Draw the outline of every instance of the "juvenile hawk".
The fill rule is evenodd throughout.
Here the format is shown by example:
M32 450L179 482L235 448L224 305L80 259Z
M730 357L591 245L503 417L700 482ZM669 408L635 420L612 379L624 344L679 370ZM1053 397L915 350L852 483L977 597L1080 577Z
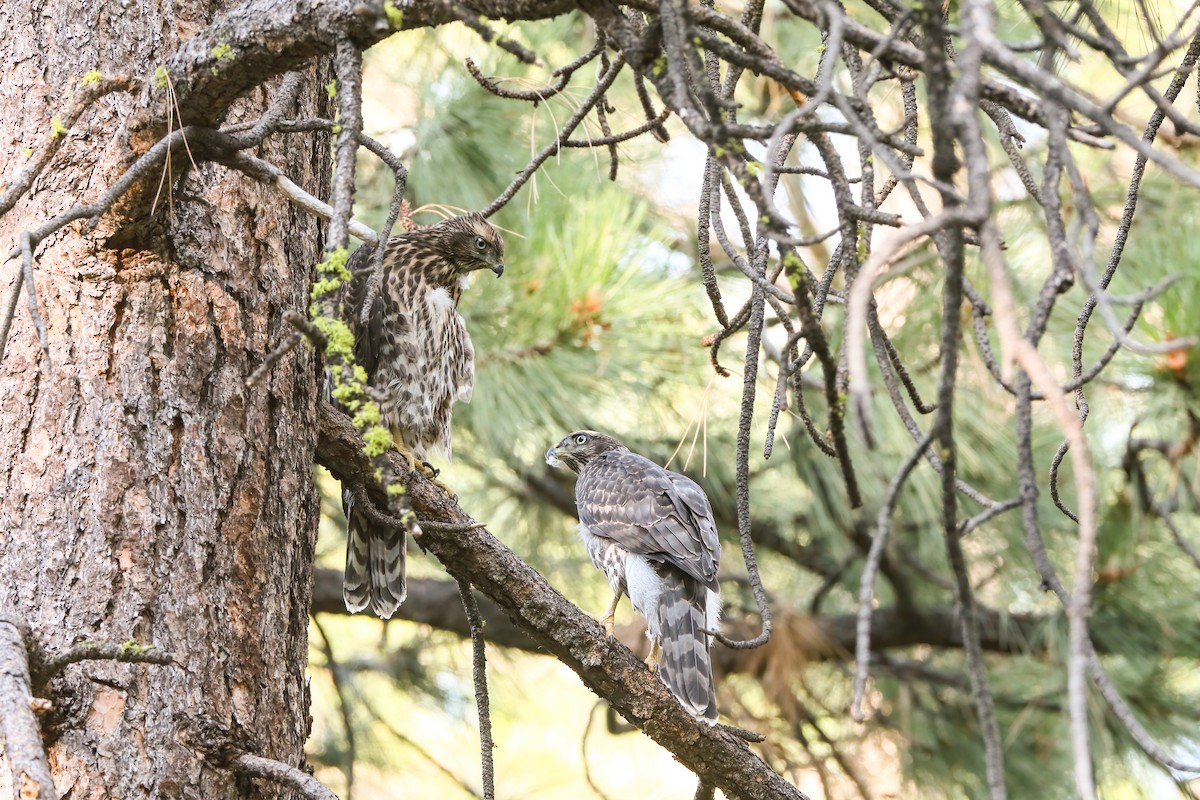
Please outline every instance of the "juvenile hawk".
M616 608L622 595L627 593L635 609L646 618L651 648L648 663L688 712L712 724L718 718L709 649L720 615L719 587L716 576L720 558L720 546L710 504L702 489L688 477L664 469L605 434L584 430L572 433L546 452L546 462L555 467L565 466L579 475L576 490L581 536L595 566L605 572L615 596L601 620L611 637Z
M381 413L398 449L415 468L433 450L451 456L451 413L454 400L470 401L474 378L474 352L464 321L456 309L471 272L487 268L499 277L504 271L502 236L480 214L471 212L388 240L382 264L382 282L370 307L364 307L371 270L369 245L357 249L347 264L353 276L344 294L342 314L354 335L356 360L368 373L369 385L382 395ZM358 613L369 605L380 618L388 619L405 598L406 536L369 523L361 511L355 512L352 493L343 491L343 502L348 521L347 552L342 596L349 611Z

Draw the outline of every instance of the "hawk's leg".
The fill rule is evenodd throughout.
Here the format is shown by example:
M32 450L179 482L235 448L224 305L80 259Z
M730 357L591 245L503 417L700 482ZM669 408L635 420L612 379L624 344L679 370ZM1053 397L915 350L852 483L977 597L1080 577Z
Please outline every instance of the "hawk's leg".
M660 639L652 638L650 652L646 660L647 665L651 673L656 671L660 663L661 653Z
M622 595L620 591L614 592L613 598L605 613L598 620L604 627L607 635L610 640L614 639L615 618L615 614Z
M406 461L410 472L416 471L419 464L424 464L407 445L404 440L403 433L398 429L393 427L390 430L393 440L393 447Z
M397 452L404 457L411 472L420 471L449 496L453 498L457 495L444 483L436 479L441 472L427 461L417 456L405 443L403 432L397 428L390 428L393 439L393 445Z

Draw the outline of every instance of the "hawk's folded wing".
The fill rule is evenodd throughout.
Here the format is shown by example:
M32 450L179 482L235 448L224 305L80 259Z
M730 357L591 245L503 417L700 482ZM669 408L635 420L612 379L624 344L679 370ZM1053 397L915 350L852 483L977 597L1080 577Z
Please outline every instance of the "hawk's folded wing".
M716 574L720 548L710 503L699 486L685 476L669 472L643 456L623 450L607 452L598 457L580 477L576 491L580 520L593 535L611 539L627 550L653 560L672 564L714 591L718 589Z

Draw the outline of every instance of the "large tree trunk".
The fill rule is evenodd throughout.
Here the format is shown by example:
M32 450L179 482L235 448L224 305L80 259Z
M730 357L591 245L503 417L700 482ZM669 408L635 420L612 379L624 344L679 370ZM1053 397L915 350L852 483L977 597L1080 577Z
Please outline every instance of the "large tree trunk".
M280 334L284 311L304 308L320 235L316 220L293 210L271 190L211 164L191 169L168 203L169 176L152 219L144 210L125 220L111 214L90 234L78 222L47 240L39 250L35 275L49 335L49 363L22 301L0 374L0 605L29 623L37 647L51 652L82 641L150 644L174 654L177 667L88 662L70 666L43 690L56 708L42 723L58 790L74 798L245 797L241 782L180 742L180 726L192 716L235 730L255 753L300 766L309 725L305 666L312 559L318 508L311 481L315 384L312 358L303 347L284 359L258 387L247 391L244 382ZM6 66L0 92L0 176L13 174L87 70L144 77L220 9L214 2L61 3L44 0L6 0L0 7L0 58ZM81 201L91 201L129 164L138 145L125 123L144 103L140 96L110 95L85 114L31 194L0 221L0 252L14 248L20 232ZM292 179L317 195L329 153L310 136L294 136L262 148ZM230 118L254 118L270 98L260 90L236 104ZM321 80L315 75L299 102L301 116L315 112ZM4 265L0 285L7 296L20 267L18 259ZM176 177L188 163L182 150L170 159ZM0 794L11 794L11 776L0 766ZM263 785L255 795L275 797L279 790Z

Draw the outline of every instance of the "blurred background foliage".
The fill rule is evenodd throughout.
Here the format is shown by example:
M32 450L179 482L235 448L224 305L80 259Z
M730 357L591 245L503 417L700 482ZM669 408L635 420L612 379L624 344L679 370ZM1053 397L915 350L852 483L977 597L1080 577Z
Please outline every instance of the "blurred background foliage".
M744 337L727 341L720 358L733 377L715 377L704 338L718 331L698 277L694 228L703 153L674 120L667 146L645 137L620 145L619 180L610 183L606 150L565 150L493 220L507 232L504 279L477 278L461 304L477 351L474 402L455 408L454 462L441 465L461 504L582 608L599 612L608 596L606 582L587 560L564 504L572 485L541 462L544 450L574 428L605 429L661 463L690 472L708 490L722 527L728 619L753 633L757 623L736 536L733 466ZM719 704L732 722L768 733L765 756L813 797L975 797L984 794L982 746L960 649L923 645L876 652L866 725L849 721L851 654L827 651L812 620L854 614L863 558L883 492L914 444L876 379L873 451L853 441L865 508L851 511L836 463L817 452L796 416L783 412L770 460L761 456L784 331L769 320L751 457L753 508L765 581L779 622L771 646L744 656L722 682ZM1153 507L1168 504L1183 542L1200 548L1195 455L1200 367L1194 350L1153 357L1120 353L1090 392L1090 434L1101 481L1100 575L1091 630L1106 664L1142 723L1177 752L1200 752L1200 623L1195 612L1197 569ZM550 67L525 67L458 25L396 36L367 53L366 128L409 164L408 194L417 224L487 204L555 133L580 89L535 105L495 98L469 76L464 59L522 89L546 85L550 69L574 58L592 37L581 17L574 15L503 30L538 53ZM477 793L479 755L468 645L458 635L411 623L325 614L317 619L312 656L314 735L309 748L324 781L358 796L472 797ZM695 780L640 733L617 732L573 674L550 658L492 647L488 653L500 798L691 797ZM1065 702L1066 620L1031 566L1017 512L982 524L964 540L979 602L998 613L1008 644L985 658L1004 740L1010 797L1072 797ZM1153 177L1147 183L1114 290L1133 294L1176 272L1186 276L1147 308L1133 334L1149 342L1200 332L1200 258L1185 231L1197 229L1198 200ZM1013 400L987 372L965 311L957 423L960 477L994 499L1016 496ZM889 559L903 581L877 580L880 608L952 609L937 476L926 464L913 474L896 509ZM941 266L930 249L917 249L879 280L880 316L927 403L936 392ZM1105 798L1194 797L1185 775L1170 775L1142 756L1097 697L1092 712ZM1049 259L1039 211L1022 194L1002 151L993 153L1001 219L1021 309L1031 308ZM1105 229L1119 221L1130 163L1105 151L1082 151ZM811 26L769 14L763 30L786 62L811 75L819 42ZM1067 379L1076 314L1088 295L1078 284L1057 306L1043 352ZM818 230L830 215L823 183L789 174L782 201L801 225ZM392 190L390 171L364 156L356 215L378 228ZM1041 525L1053 563L1070 572L1075 529L1054 507L1041 474ZM327 502L319 543L322 565L340 570L345 543L335 481L320 475ZM610 94L613 130L633 128L644 119L631 84L619 81ZM782 101L767 80L744 81L743 120L769 113ZM1046 409L1039 409L1033 440L1039 470L1048 465L1061 437ZM805 372L805 400L819 424L827 415L815 360ZM728 308L736 309L747 295L732 264L719 264ZM1094 319L1083 362L1093 364L1112 339ZM831 304L822 321L833 346L840 347L842 308ZM446 577L419 553L410 558L410 576ZM880 121L904 115L897 96L878 97ZM810 267L828 259L828 243L804 251ZM1005 628L1010 615L1033 615L1032 629ZM1059 481L1065 503L1074 497L1068 462ZM625 639L636 642L636 624L626 603L617 621L635 623ZM1038 132L1031 129L1025 151L1037 154ZM970 264L969 278L985 282L982 265ZM981 510L963 498L964 518Z

